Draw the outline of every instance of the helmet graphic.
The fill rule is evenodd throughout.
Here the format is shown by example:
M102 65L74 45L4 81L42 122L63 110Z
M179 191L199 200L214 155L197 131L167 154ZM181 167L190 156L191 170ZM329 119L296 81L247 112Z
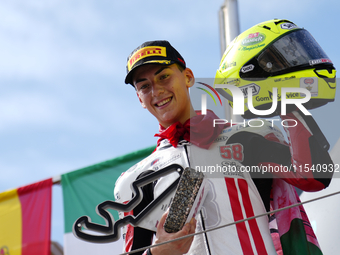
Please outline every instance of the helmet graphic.
M266 110L271 109L273 102L273 95L277 96L277 108L270 114L265 116L270 117L281 114L281 88L303 88L309 90L311 94L311 99L307 102L303 104L305 108L310 109L316 108L326 104L334 100L336 88L336 71L331 61L316 41L308 31L298 27L290 21L275 19L256 25L242 33L229 44L223 56L218 70L216 74L214 84L234 85L242 90L245 100L245 109L243 117L247 119L257 117L259 117L248 109L248 88L252 88L252 105L257 110ZM216 90L218 90L224 97L228 99L231 106L233 106L232 92L226 88ZM285 93L287 99L303 99L306 95L302 93L295 92L289 93ZM294 110L296 106L293 104L287 104L287 112ZM277 93L273 94L273 88L277 88Z

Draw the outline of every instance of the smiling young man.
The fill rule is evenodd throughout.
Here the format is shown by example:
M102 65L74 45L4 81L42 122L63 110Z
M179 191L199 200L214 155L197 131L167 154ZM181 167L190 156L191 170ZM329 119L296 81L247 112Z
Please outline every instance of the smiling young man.
M171 125L178 122L183 124L192 117L196 115L190 100L189 88L193 86L195 81L194 75L191 69L187 68L183 57L166 41L153 41L144 43L131 53L128 59L127 72L125 83L130 84L135 88L138 98L143 108L147 109L158 121L162 130L166 130ZM129 225L126 232L125 239L125 251L128 251L146 246L151 242L153 233L151 231L139 228L133 228ZM185 225L182 230L176 233L172 234L167 233L162 227L168 213L167 211L161 219L158 228L155 243L159 243L164 241L173 239L194 233L196 226L196 220L192 219L190 223ZM192 237L175 242L153 248L152 255L163 254L183 254L187 253L194 238ZM153 185L149 185L143 189L144 193L144 198L141 205L134 209L133 215L137 215L150 200L145 202L145 193L148 193L147 189L154 189ZM151 249L148 249L145 253L151 254ZM144 177L143 172L138 178ZM153 194L147 194L153 197Z
M130 186L132 182L173 164L194 168L200 166L233 167L237 169L248 166L264 166L268 167L283 166L289 167L293 163L298 167L307 164L332 164L329 154L318 145L309 128L296 111L280 117L284 120L293 119L298 124L295 128L287 129L290 144L285 143L284 138L280 131L267 122L262 127L240 126L227 127L222 125L213 126L213 120L219 118L209 110L205 116L193 110L189 95L189 88L193 86L195 81L193 72L188 68L182 56L166 41L152 41L143 43L128 56L126 83L134 87L142 107L148 110L159 121L160 131L156 136L160 137L154 153L125 172L116 182L115 193L117 202L126 203L133 198ZM202 203L203 209L177 233L167 233L164 229L164 223L168 213L166 209L168 205L163 207L164 214L156 226L142 227L125 226L124 231L125 246L123 251L128 252L151 245L153 242L157 244L193 233L218 227L235 221L269 212L271 208L276 209L299 202L293 185L303 190L310 191L320 190L328 186L333 173L327 173L325 178L315 178L314 173L306 171L282 173L276 174L284 179L275 178L272 172L257 178L248 172L227 171L216 175L206 175L207 195ZM135 254L171 255L184 254L206 255L215 254L276 254L284 249L292 254L315 254L308 251L319 251L318 243L301 206L300 206L285 213L278 214L278 226L280 234L287 233L279 242L271 234L267 217L262 217L228 227L221 228L191 237L151 248ZM165 187L173 177L168 175L142 187L143 199L131 212L120 213L121 218L127 215L138 215L157 197L163 192Z

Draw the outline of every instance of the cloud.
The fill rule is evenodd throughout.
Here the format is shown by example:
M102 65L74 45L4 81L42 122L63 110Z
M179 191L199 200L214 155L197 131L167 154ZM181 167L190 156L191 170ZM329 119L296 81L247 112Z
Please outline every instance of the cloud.
M79 70L109 75L117 68L108 50L109 44L103 45L100 35L104 34L106 30L106 23L96 8L92 8L89 2L69 2L65 1L61 3L52 2L43 7L33 3L37 1L20 1L22 5L11 4L4 2L0 2L0 33L1 37L0 48L5 50L1 51L0 56L0 73L2 77L14 77L24 79L31 78L48 80L48 78L73 73Z
M0 130L12 129L14 127L33 127L41 129L69 122L72 118L69 115L62 103L52 96L50 95L37 92L16 92L15 94L3 96L0 99L0 107L1 111L0 115L1 123Z

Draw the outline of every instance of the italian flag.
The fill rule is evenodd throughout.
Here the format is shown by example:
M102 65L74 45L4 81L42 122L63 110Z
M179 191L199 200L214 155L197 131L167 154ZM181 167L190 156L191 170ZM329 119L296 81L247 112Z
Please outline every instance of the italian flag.
M104 225L105 223L104 219L98 215L95 210L97 205L107 200L114 200L114 194L113 194L115 183L120 175L132 166L151 154L155 148L154 146L138 151L107 161L62 175L61 181L63 193L64 209L64 255L73 255L80 254L84 255L103 254L118 254L123 252L123 241L122 236L119 241L106 244L100 244L88 242L78 239L72 232L74 222L82 216L89 216L92 222ZM116 221L118 218L118 212L111 210L111 213Z
M19 188L6 191L0 194L0 255L50 255L50 241L51 219L51 195L52 179L49 179Z

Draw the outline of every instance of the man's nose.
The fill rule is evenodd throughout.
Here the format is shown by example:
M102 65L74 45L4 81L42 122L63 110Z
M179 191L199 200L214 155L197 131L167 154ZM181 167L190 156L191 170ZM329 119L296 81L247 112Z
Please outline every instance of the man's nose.
M155 98L156 97L160 95L163 93L164 93L164 87L161 85L157 83L153 83L152 86L152 94Z

